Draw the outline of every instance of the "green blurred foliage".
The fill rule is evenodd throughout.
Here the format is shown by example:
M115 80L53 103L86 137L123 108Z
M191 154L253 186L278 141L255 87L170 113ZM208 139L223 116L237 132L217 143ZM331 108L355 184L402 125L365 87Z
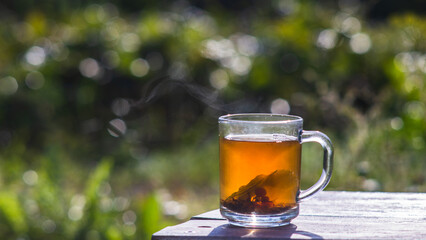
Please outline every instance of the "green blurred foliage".
M425 139L426 135L426 17L422 13L422 3L417 1L402 4L404 12L392 11L400 3L392 1L383 9L383 0L375 4L363 1L325 1L321 3L301 0L247 1L124 1L120 2L42 1L3 1L0 9L0 238L33 239L148 239L152 233L168 225L178 223L197 213L215 208L218 204L218 151L216 118L222 114L240 112L273 112L300 115L305 119L305 128L321 130L331 137L336 148L334 173L328 189L375 191L426 191ZM305 189L315 182L321 171L321 160L316 158L321 147L306 143L303 150L302 185Z

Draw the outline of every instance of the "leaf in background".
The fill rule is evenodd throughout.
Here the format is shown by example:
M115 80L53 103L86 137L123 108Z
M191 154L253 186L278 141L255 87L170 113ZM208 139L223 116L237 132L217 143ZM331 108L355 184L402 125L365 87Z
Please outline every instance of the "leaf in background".
M112 166L112 159L110 158L104 158L99 164L89 179L86 185L85 196L86 194L87 201L90 205L96 199L96 195L98 191L99 188L103 182L109 178L110 173Z
M19 201L15 193L11 192L0 192L0 210L1 212L12 228L16 233L22 233L26 232L27 228L26 222L25 221L24 212L19 203Z
M37 35L42 36L45 34L47 29L46 30L47 23L46 18L43 13L42 13L38 11L32 11L28 16L26 20L27 23L30 24L34 31Z
M121 240L123 239L119 229L113 225L109 227L106 232L106 238L109 240Z
M138 225L139 236L143 239L150 239L152 234L159 230L159 224L161 215L161 211L159 202L154 194L151 194L151 195L147 197L143 204L142 204L139 212Z
M98 165L93 173L90 177L86 184L85 194L87 203L85 211L85 218L80 222L80 226L79 230L75 233L75 239L80 239L84 237L87 233L96 223L96 221L99 215L99 210L97 206L99 196L97 194L100 187L102 183L108 179L110 175L113 162L111 158L104 158ZM119 231L113 226L111 226L106 233L108 239L121 239L121 235ZM118 231L118 235L114 233ZM115 237L118 236L119 238Z

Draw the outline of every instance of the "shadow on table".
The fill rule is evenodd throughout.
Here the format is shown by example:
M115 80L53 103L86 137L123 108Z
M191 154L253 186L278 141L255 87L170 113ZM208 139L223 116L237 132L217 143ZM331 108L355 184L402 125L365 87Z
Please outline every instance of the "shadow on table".
M292 238L315 239L323 239L321 236L310 232L302 231L297 231L297 226L293 224L286 225L281 227L269 228L261 229L263 228L246 228L234 226L230 224L224 224L215 228L210 232L209 236L214 237L240 238L250 238L273 239L288 239Z

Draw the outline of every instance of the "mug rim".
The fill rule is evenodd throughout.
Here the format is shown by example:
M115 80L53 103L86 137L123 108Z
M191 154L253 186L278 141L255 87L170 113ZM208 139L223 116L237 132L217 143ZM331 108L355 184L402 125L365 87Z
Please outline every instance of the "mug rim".
M242 123L273 124L294 123L299 122L303 122L303 118L299 116L286 114L264 113L239 113L235 114L231 114L223 115L218 118L219 123L231 122L232 123ZM258 117L256 116L263 117L279 117L284 118L281 120L243 120L240 118L247 117Z

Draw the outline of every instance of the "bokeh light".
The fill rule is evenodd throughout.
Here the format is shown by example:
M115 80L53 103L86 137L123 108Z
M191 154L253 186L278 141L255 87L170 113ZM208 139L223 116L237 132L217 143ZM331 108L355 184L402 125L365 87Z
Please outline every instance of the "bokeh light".
M37 90L43 87L45 80L43 74L37 71L33 71L33 72L28 73L25 79L25 82L28 87L34 90Z
M236 47L239 53L246 56L252 56L256 55L259 51L260 46L258 41L256 37L248 35L243 34L240 34L233 36L230 38L234 38L236 43Z
M203 43L204 47L202 51L203 55L208 58L215 60L218 60L232 57L235 53L235 49L233 44L231 40L227 39L224 39L219 37L217 40L211 39L207 40Z
M137 218L137 216L135 212L131 210L127 210L129 211L124 212L122 216L122 221L123 219L124 224L131 225L129 224L134 224L136 222Z
M1 79L0 80L0 94L5 95L11 95L17 92L18 88L18 84L15 78L10 76L8 76Z
M251 62L250 58L243 56L237 56L239 55L228 58L222 59L221 63L223 66L228 68L236 74L239 75L244 75L248 74L251 69L252 65L252 60Z
M38 46L34 46L30 48L25 55L25 58L26 62L34 66L38 66L42 65L45 61L46 57L46 53L44 49Z
M128 100L122 98L118 98L113 101L111 108L112 108L112 112L116 115L120 117L124 116L128 114L130 110L130 104Z
M83 212L86 203L86 199L84 195L78 194L77 194L73 196L70 202L71 204L71 206L68 211L68 218L73 221L79 221L84 215L84 210Z
M337 42L337 32L332 29L326 29L321 31L317 39L316 45L319 47L326 49L331 49L335 47Z
M363 190L368 191L379 191L381 188L381 186L379 182L375 179L366 179L362 182L362 186Z
M55 231L56 227L56 225L54 221L50 219L48 219L42 222L42 228L44 232L49 233L53 233Z
M401 130L403 128L404 124L403 120L399 117L394 117L396 118L392 118L390 122L391 128L395 130Z
M338 3L338 5L342 11L352 14L357 12L360 9L361 5L360 1L358 0L339 0Z
M144 59L140 58L133 60L130 65L130 70L133 75L137 77L142 77L146 75L149 71L150 67L148 62Z
M79 67L80 73L84 76L90 78L95 78L99 76L102 72L101 68L100 68L99 64L95 59L91 58L86 58L80 62Z
M130 203L129 199L121 196L116 198L113 201L113 206L114 210L119 211L123 211L127 209L130 205Z
M136 224L130 223L132 224L125 224L123 227L123 231L126 236L130 236L134 235L137 229L135 225Z
M141 43L139 36L137 34L130 32L121 34L120 45L123 51L128 52L135 52L139 47Z
M289 114L290 112L290 106L287 100L280 98L273 100L270 107L271 113L278 114Z
M417 101L413 101L406 103L406 104L404 108L405 111L411 118L421 120L422 118L423 120L426 115L425 109L425 105L423 102Z
M369 35L368 35L364 33L357 33L351 37L350 43L350 47L353 52L359 54L363 54L369 51L371 47L372 44Z
M81 219L82 218L84 214L83 209L83 207L79 206L72 206L68 211L68 218L73 221L77 221Z
M39 213L40 213L40 209L36 201L31 199L27 199L25 202L24 207L25 211L27 212L30 217L38 217Z
M357 18L353 17L347 17L341 24L341 31L350 36L360 32L361 30L361 24L359 20Z
M228 85L229 79L229 77L226 71L222 69L218 69L212 72L211 71L210 77L209 79L210 83L214 88L219 90L224 88Z
M108 131L110 135L114 137L118 137L123 135L125 134L127 130L127 126L125 122L121 119L118 118L111 120L109 123Z
M300 6L300 2L296 0L282 0L278 1L275 1L276 5L277 8L282 15L289 15L294 13L294 12L298 11Z
M37 184L38 180L38 175L36 171L32 170L29 170L25 172L22 177L25 183L28 185L32 186Z

